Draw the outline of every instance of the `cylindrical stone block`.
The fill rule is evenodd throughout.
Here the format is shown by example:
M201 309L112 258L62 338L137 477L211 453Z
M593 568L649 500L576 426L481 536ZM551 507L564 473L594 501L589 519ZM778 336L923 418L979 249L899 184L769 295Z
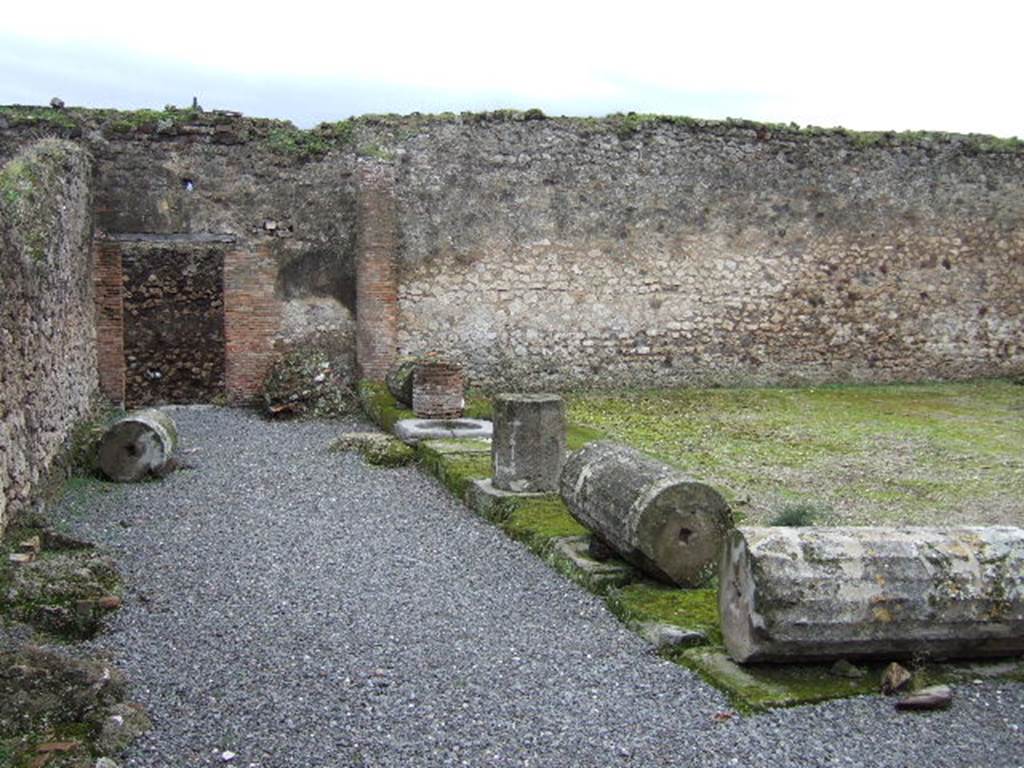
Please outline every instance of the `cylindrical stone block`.
M565 407L562 398L553 394L499 394L493 400L493 431L492 440L493 486L501 490L516 492L556 492L566 450L566 428Z
M177 445L178 439L176 426L170 417L158 409L147 409L130 413L114 422L106 431L101 439L99 449L99 466L107 477L116 481L136 481L160 472L171 457Z
M1005 656L1024 653L1024 529L1012 527L927 528L923 527L741 528L729 534L721 563L719 605L725 648L736 661L825 661L842 658L892 658L922 656L937 658Z
M732 525L731 509L715 489L688 476L679 470L650 458L632 448L608 442L595 442L570 455L561 473L560 492L572 515L621 556L655 578L680 586L699 586L714 571L725 535Z
M465 408L464 391L464 380L461 366L453 362L437 358L428 358L417 361L413 374L412 406L416 417L427 419L456 419L461 417Z

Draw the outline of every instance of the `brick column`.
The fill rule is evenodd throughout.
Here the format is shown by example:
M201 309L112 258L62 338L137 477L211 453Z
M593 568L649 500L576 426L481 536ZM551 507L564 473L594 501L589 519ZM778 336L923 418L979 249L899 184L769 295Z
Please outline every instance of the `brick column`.
M396 256L397 252L398 232L393 173L389 167L375 162L362 162L359 167L357 193L356 285L357 363L360 379L383 380L396 357L398 313Z
M281 322L281 309L279 300L275 296L277 265L268 248L264 247L252 252L236 250L227 252L224 258L225 387L230 400L245 401L254 399L259 394L268 371L276 357L273 344Z
M413 411L417 417L429 419L459 419L463 414L465 404L464 397L464 380L462 368L456 363L438 358L423 358L415 364L413 375Z
M123 314L123 282L121 246L117 243L98 240L93 240L95 270L94 275L96 313L97 361L100 392L113 403L120 405L125 401L125 368Z

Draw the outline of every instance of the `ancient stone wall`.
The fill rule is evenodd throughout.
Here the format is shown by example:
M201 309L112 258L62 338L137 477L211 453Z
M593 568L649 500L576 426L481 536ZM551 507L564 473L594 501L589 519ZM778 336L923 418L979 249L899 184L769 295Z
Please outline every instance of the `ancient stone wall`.
M629 116L600 119L545 118L538 113L388 117L368 116L303 132L281 123L216 112L119 113L110 111L3 108L0 112L0 159L40 132L54 132L85 144L97 159L96 206L101 371L104 393L124 398L122 249L110 241L141 235L171 238L225 238L224 271L225 388L239 400L254 396L272 360L291 347L316 344L347 360L359 350L365 372L377 378L394 356L436 350L462 359L471 384L510 387L699 385L945 379L1019 374L1024 366L1021 314L1024 248L1024 150L1019 142L939 134L895 135Z
M87 413L97 388L97 375L91 247L91 161L87 152L74 144L47 138L27 148L5 164L0 172L0 407L0 534L11 516L24 507L40 480L45 476L75 422Z
M125 282L123 258L134 243L150 242L152 248L196 249L212 243L223 243L224 339L224 386L231 399L248 400L258 394L271 362L288 349L311 344L325 349L342 367L351 364L355 347L355 217L354 152L341 123L338 132L304 133L285 123L242 117L231 113L179 111L126 113L109 110L55 110L11 107L0 108L0 160L40 133L66 137L85 145L96 159L95 204L97 275L100 303L101 378L104 394L117 403L126 400L125 296L139 290Z
M863 136L840 131L811 133L761 126L655 121L520 120L483 123L440 122L422 125L394 146L399 227L399 354L415 354L431 349L461 355L475 384L525 387L696 385L951 379L1019 373L1024 367L1024 156L1018 145L986 146L973 137Z

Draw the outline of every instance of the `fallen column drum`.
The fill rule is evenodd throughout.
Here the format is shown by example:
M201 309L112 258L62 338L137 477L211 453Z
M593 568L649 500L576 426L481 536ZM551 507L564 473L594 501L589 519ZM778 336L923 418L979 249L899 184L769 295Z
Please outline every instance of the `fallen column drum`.
M569 456L560 476L560 492L572 516L593 532L597 538L625 559L657 579L679 586L699 586L714 571L725 535L732 524L731 510L721 495L713 488L692 478L675 468L655 460L631 448L609 442L594 442Z
M161 472L171 458L178 441L176 426L170 417L157 409L147 409L130 413L116 420L106 431L101 439L99 449L99 465L104 474L112 480L125 482L136 481Z
M719 609L725 645L730 656L738 662L781 661L822 661L843 658L893 658L919 656L938 658L1008 656L1024 652L1024 529L1013 527L850 527L766 528L741 527L728 534L720 568Z

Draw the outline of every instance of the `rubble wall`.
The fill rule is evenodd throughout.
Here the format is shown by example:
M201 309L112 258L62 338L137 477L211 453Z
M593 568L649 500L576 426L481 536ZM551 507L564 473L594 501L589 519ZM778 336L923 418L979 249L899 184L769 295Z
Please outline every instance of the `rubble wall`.
M409 355L433 349L462 356L476 384L537 389L579 386L747 385L948 380L1021 374L1024 365L1024 152L1016 142L986 144L977 137L877 135L736 124L662 120L541 120L428 124L395 146L398 230L398 352Z
M24 149L0 168L0 408L0 534L11 517L27 504L38 483L45 477L75 423L88 412L97 389L97 361L91 247L91 160L87 151L72 143L46 138Z

